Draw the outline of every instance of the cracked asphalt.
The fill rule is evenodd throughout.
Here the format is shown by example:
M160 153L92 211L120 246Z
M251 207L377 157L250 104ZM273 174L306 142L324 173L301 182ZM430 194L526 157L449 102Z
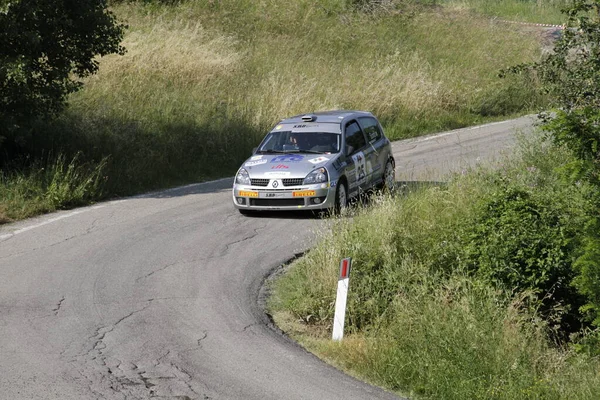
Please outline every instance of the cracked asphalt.
M228 178L52 214L0 227L0 399L392 399L396 396L353 379L316 359L271 326L259 303L259 291L265 278L287 260L311 247L317 231L327 229L327 221L302 214L271 213L258 217L245 217L234 211L230 198L231 178ZM520 119L394 143L398 182L442 181L447 173L495 159L514 144L514 130L530 131L531 118Z

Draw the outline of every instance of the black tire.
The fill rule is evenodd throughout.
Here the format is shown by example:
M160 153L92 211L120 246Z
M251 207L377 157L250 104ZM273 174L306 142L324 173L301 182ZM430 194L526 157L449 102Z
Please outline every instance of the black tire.
M335 200L335 212L338 213L347 208L348 204L348 195L347 186L345 181L339 181L336 191Z
M384 169L381 186L384 191L393 192L396 186L395 179L395 170L394 163L392 159L388 159L388 160Z

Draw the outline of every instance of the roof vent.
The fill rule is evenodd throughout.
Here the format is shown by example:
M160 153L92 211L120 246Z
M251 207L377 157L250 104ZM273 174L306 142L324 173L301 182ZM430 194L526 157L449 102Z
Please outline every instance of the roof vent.
M307 122L311 122L316 120L316 116L314 115L305 115L301 117L302 121Z

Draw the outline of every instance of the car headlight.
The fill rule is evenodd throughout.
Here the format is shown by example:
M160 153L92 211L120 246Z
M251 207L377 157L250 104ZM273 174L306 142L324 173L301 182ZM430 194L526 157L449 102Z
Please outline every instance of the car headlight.
M241 168L238 172L236 176L235 182L238 184L249 185L251 185L251 181L248 172L243 168Z
M326 169L324 168L319 168L310 172L305 178L303 182L303 184L313 184L327 182L328 180L328 174Z

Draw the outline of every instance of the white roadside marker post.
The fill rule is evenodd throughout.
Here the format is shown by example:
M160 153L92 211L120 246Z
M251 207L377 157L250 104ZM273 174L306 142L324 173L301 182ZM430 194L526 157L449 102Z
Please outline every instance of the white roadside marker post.
M340 267L340 272L338 280L337 294L336 299L333 329L332 340L337 341L341 341L343 337L346 308L347 298L349 283L349 277L351 266L351 258L345 258L341 260Z

